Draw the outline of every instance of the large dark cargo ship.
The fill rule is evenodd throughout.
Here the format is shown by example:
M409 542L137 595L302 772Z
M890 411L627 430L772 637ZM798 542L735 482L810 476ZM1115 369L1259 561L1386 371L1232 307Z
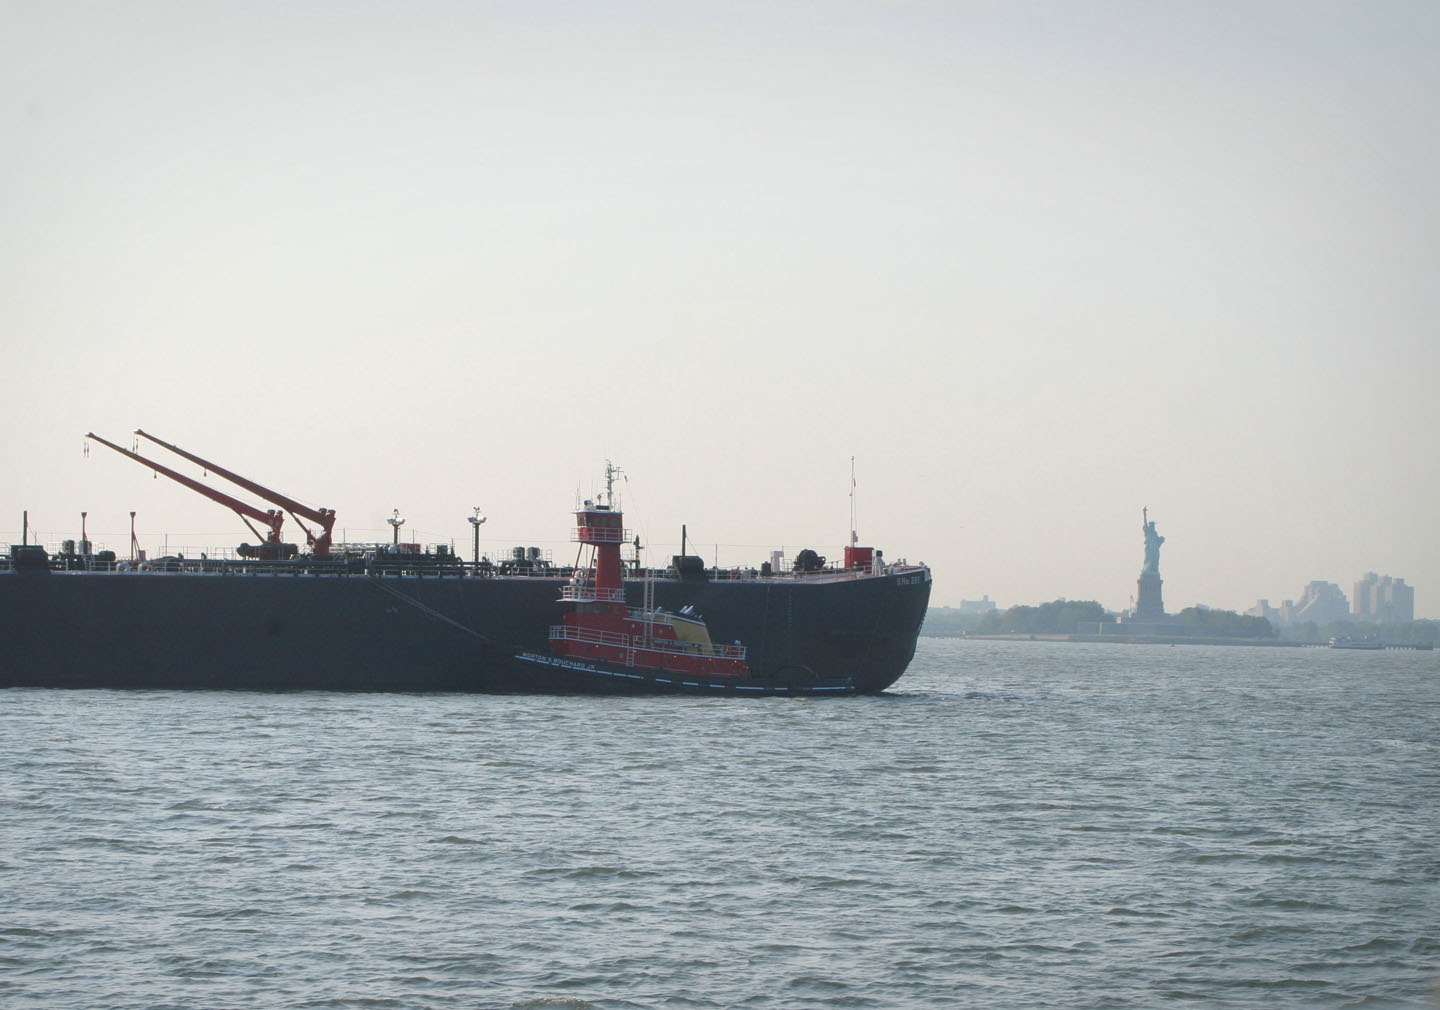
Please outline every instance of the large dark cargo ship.
M378 548L360 554L333 549L287 557L286 551L259 551L238 559L159 559L141 567L107 557L50 553L33 545L14 545L0 575L0 687L384 691L610 691L654 688L653 680L576 677L573 665L544 666L533 658L551 653L552 635L583 574L572 569L463 562L451 552L426 553ZM895 683L911 660L928 603L932 579L926 566L884 562L877 551L851 546L844 566L792 571L714 569L683 553L664 571L626 570L612 603L676 614L701 615L714 642L743 644L753 683L774 687L845 681L858 693L878 692Z

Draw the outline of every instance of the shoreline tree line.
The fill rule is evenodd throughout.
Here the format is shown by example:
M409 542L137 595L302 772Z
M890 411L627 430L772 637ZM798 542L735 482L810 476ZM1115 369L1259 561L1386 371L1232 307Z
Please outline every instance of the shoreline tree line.
M1320 644L1334 637L1362 638L1371 635L1389 644L1440 644L1440 621L1422 620L1399 624L1377 624L1348 620L1319 625L1312 621L1276 629L1266 618L1243 615L1233 611L1195 606L1166 617L1166 621L1190 628L1198 637L1270 639ZM1038 605L1020 605L978 613L950 607L930 607L920 634L934 636L973 634L1077 634L1081 625L1116 624L1118 615L1109 612L1098 602L1059 599Z

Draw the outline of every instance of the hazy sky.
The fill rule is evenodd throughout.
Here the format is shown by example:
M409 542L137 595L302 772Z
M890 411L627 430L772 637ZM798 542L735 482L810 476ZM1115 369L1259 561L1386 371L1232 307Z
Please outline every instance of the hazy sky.
M848 535L850 456L856 457L860 540L934 567L936 605L989 595L1003 605L1069 596L1128 606L1142 559L1141 507L1164 533L1165 604L1236 607L1296 597L1311 578L1351 584L1369 569L1408 579L1421 616L1440 616L1440 480L1435 457L1440 369L1440 6L1431 2L1303 3L680 3L0 2L0 362L6 422L0 433L0 536L18 540L22 508L43 540L75 537L85 508L92 538L123 552L134 508L143 546L227 547L253 538L232 514L100 447L81 453L90 429L128 446L138 426L292 495L336 510L350 538L389 538L384 518L399 507L408 538L469 544L471 507L487 511L484 550L531 542L569 558L570 508L596 486L607 457L626 469L626 517L658 559L675 551L683 522L707 559L758 564L773 546L839 556Z

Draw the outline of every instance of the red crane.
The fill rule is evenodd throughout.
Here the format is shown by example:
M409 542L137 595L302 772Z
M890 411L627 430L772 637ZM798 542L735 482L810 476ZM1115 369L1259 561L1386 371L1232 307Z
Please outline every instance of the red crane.
M148 467L155 472L166 476L235 511L258 538L263 540L261 555L265 557L278 557L284 552L280 533L284 517L283 512L273 509L262 511L242 501L167 468L134 452L123 448L91 432L86 436ZM252 518L266 525L269 531L263 535L250 522Z
M288 512L306 534L307 542L316 558L329 557L336 514L334 509L312 508L227 470L191 453L136 428L135 434L145 438L215 473ZM302 518L318 524L322 530L318 537L302 522Z

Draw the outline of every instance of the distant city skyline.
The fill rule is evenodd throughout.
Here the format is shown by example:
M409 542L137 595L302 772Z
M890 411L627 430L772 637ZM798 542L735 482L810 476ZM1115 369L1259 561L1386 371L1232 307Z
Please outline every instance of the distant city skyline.
M1279 626L1310 621L1323 625L1333 621L1350 619L1379 624L1408 623L1417 619L1414 607L1414 590L1401 578L1371 572L1355 583L1355 600L1366 599L1364 606L1354 606L1338 584L1321 580L1310 580L1293 599L1286 599L1278 606L1271 606L1269 598L1260 598L1254 606L1236 611L1248 616L1264 617ZM1030 600L996 601L985 595L979 600L961 600L958 605L935 604L971 614L979 614L1012 606L1034 606L1057 599L1072 599L1061 596ZM1124 614L1132 608L1107 608L1111 613Z
M1312 622L1322 625L1335 621L1351 619L1372 623L1385 624L1409 623L1415 619L1414 590L1401 578L1369 572L1354 584L1354 606L1338 584L1321 580L1309 582L1297 599L1285 599L1279 607L1272 607L1268 599L1262 598L1246 614L1263 617L1278 625Z

